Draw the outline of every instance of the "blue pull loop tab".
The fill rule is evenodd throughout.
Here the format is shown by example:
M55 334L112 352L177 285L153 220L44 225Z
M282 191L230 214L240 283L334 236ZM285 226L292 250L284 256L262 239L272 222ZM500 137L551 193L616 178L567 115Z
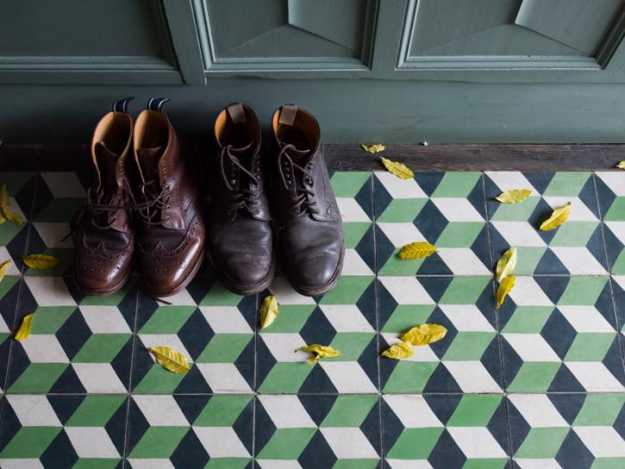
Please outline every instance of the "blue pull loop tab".
M112 107L112 111L115 112L127 113L128 111L128 106L129 102L133 100L135 98L131 96L130 97L126 97L115 102Z
M159 97L153 97L148 100L147 107L149 110L162 112L162 109L165 103L166 103L171 100L169 98Z

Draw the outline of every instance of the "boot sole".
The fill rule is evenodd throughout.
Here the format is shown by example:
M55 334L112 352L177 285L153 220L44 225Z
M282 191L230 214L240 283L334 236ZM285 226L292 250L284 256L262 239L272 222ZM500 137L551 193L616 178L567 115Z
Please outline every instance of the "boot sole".
M194 279L202 264L204 257L204 248L198 255L194 265L185 278L175 287L173 289L160 291L152 288L143 281L143 288L146 293L153 297L157 298L170 296L174 295L182 290Z
M345 246L343 245L340 258L334 273L331 279L327 284L320 287L314 289L310 289L302 288L296 285L291 282L292 287L299 293L305 296L317 296L325 293L334 288L340 277L342 270L344 261L345 253Z
M106 296L111 295L117 292L123 288L127 283L131 273L131 268L125 275L118 283L113 286L108 288L98 289L94 289L84 288L80 283L78 279L76 269L73 269L74 271L73 275L74 281L77 286L82 293L88 296Z
M210 249L207 248L206 253L206 257L212 269L220 275L220 280L227 289L236 294L246 296L256 294L262 292L270 286L275 276L276 263L275 256L272 256L272 260L271 267L266 277L260 282L253 286L244 288L236 287L228 277L220 270L216 267L210 255Z

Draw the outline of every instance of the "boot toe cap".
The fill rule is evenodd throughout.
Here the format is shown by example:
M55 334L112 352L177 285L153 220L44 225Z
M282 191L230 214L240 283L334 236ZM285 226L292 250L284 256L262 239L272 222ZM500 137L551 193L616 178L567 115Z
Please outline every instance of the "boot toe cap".
M316 295L324 293L332 288L335 284L340 273L342 265L342 256L335 256L327 254L301 260L292 264L289 270L289 276L291 283L296 290L306 295Z

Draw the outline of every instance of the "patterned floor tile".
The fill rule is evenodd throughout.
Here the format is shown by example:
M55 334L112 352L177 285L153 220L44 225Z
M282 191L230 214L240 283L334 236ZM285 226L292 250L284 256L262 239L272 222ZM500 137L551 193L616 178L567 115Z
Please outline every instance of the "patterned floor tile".
M382 391L389 393L450 392L502 392L501 360L496 335L497 329L492 281L490 277L410 277L380 276L378 285L379 317L382 339L380 345L382 349L395 342L401 332L419 323L432 322L444 325L448 330L447 336L442 341L426 346L415 348L413 356L406 360L398 361L381 358Z
M433 274L454 275L489 275L491 261L489 252L482 178L480 173L417 173L412 180L401 180L388 173L379 172L374 175L374 201L376 220L376 238L378 269L380 275L429 275ZM399 261L396 255L398 249L405 244L416 241L427 241L437 246L437 252L425 260L409 261Z
M75 298L70 294L62 277L26 276L20 299L20 316L34 312L31 334L24 342L13 341L7 383L7 392L14 393L124 393L128 390L132 349L132 334L136 305L136 291L130 287L108 297L89 297Z
M257 319L257 296L242 297L231 293L213 279L200 275L186 289L172 297L166 298L172 305L162 304L145 295L141 295L137 318L137 340L134 358L133 385L134 393L251 393L254 386L254 335ZM194 363L191 371L184 375L172 374L155 363L147 348L162 345L170 346L186 355Z
M127 397L123 395L96 395L64 396L39 394L41 395L9 395L4 398L0 412L3 430L0 436L0 466L7 469L28 468L85 468L89 467L106 468L119 468L123 454L127 408Z
M392 468L467 469L504 469L508 462L508 447L506 408L503 396L499 394L466 394L462 395L428 396L418 395L384 395L382 406L382 436L385 462Z
M618 328L613 307L609 276L576 277L518 277L516 285L499 313L501 323L504 366L508 392L606 392L624 390L625 377L617 332Z
M253 395L136 395L131 398L129 415L127 459L131 468L136 469L168 468L185 469L216 468L241 469L251 467L253 448Z
M270 289L278 298L280 303L280 315L272 325L259 333L257 345L257 379L258 391L262 393L369 393L377 391L378 379L374 284L374 276L348 276L344 275L340 279L335 289L324 295L314 298L304 297L295 292L284 278L278 277ZM321 361L314 365L306 363L307 354L296 350L302 346L315 343L334 346L342 355L335 359Z
M507 402L510 417L512 450L515 466L522 469L528 468L563 469L617 468L625 467L625 394L513 394L508 397Z
M596 176L597 190L601 211L605 225L605 237L608 260L611 272L618 275L625 275L625 179L622 172L612 171L610 172L598 172Z
M605 255L593 174L584 172L566 173L485 172L486 197L490 221L493 255L493 259L498 259L511 245L519 249L519 261L516 271L518 275L555 274L585 275L606 274ZM557 230L545 232L538 230L541 222L548 218L554 208L563 205L569 201L572 205L572 211L568 222ZM532 195L524 203L513 205L503 205L494 200L501 192L515 188L526 188L532 190Z
M372 468L380 467L380 420L378 395L346 395L324 395L309 396L301 395L260 395L256 403L256 451L257 465L263 469L284 468Z

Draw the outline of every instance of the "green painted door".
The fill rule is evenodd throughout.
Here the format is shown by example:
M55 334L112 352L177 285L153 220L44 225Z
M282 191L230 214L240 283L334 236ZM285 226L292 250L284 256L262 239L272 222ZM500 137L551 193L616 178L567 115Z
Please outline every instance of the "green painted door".
M320 117L327 142L351 142L370 140L409 142L625 142L625 50L621 43L625 32L625 0L107 0L64 0L60 2L22 1L0 3L0 137L8 141L86 139L88 126L113 99L130 93L142 101L153 94L173 97L169 112L190 132L206 132L211 115L228 102L245 99L265 118L282 102L298 102ZM33 116L60 125L61 131L33 120Z

